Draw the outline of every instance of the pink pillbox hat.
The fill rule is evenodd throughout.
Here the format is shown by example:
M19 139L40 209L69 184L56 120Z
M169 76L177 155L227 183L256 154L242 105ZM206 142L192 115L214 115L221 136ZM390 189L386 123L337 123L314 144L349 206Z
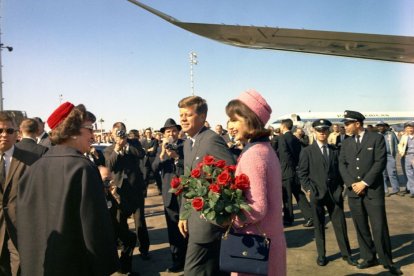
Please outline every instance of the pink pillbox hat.
M251 109L258 117L265 126L266 124L270 118L270 114L272 113L272 109L271 108L263 97L256 91L252 89L251 89L242 93L238 98L238 99Z

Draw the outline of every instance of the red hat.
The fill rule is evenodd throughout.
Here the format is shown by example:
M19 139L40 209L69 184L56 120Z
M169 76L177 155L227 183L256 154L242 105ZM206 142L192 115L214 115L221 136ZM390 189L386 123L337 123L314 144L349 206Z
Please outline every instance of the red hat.
M270 118L270 114L272 113L272 109L271 108L263 97L256 91L252 89L242 93L237 99L241 101L255 113L264 125L267 123Z
M67 117L74 107L74 105L73 104L69 102L66 102L62 104L49 116L48 120L47 118L47 123L51 129L54 129L56 127Z

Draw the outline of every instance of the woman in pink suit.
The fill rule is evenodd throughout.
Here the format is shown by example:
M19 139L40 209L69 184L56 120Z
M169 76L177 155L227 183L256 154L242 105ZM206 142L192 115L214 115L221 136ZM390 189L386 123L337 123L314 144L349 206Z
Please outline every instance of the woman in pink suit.
M236 175L243 173L249 177L250 181L250 188L246 193L246 197L247 201L252 208L250 212L246 214L247 220L243 221L236 219L234 225L236 232L262 235L261 230L271 239L269 258L268 276L282 276L286 275L286 243L283 230L282 207L282 184L281 171L279 161L269 141L270 130L265 129L265 125L268 121L272 110L263 97L257 92L252 89L243 93L236 99L229 102L226 107L226 112L233 124L234 130L236 133L236 140L243 142L245 146L238 160L236 172ZM233 272L232 275L247 275Z

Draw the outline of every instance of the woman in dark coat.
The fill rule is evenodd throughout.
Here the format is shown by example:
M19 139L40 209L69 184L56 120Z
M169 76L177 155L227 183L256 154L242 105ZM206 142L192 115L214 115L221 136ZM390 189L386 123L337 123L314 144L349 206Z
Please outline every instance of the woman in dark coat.
M52 129L51 140L54 146L30 168L19 184L17 212L18 248L21 260L22 275L109 275L117 270L119 265L114 236L110 216L107 210L102 181L97 167L82 154L88 152L93 141L93 125L96 116L86 110L83 105L75 106L67 101L59 107L48 119L48 125Z

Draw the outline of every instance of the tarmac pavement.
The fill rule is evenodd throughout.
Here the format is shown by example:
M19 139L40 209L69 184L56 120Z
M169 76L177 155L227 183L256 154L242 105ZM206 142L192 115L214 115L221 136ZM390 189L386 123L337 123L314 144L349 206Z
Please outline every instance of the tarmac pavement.
M289 276L309 275L334 276L379 275L391 275L381 265L361 270L349 265L342 260L331 223L326 224L326 249L329 262L326 266L321 267L316 264L317 254L313 236L313 228L306 228L302 226L304 220L297 208L295 214L295 221L293 226L285 228L285 232L287 243L287 270ZM145 261L140 258L136 247L133 258L133 270L144 276L166 275L183 275L183 273L168 273L164 271L171 265L171 258L163 209L162 199L154 183L149 186L145 214L151 243L150 250L151 259ZM394 195L386 198L386 204L388 223L392 244L394 263L408 276L414 276L414 221L413 217L414 199L407 196ZM351 219L347 200L345 204L346 218L350 243L354 257L359 258L359 252L355 229ZM129 220L130 226L133 230L133 221ZM114 273L118 276L123 274Z

